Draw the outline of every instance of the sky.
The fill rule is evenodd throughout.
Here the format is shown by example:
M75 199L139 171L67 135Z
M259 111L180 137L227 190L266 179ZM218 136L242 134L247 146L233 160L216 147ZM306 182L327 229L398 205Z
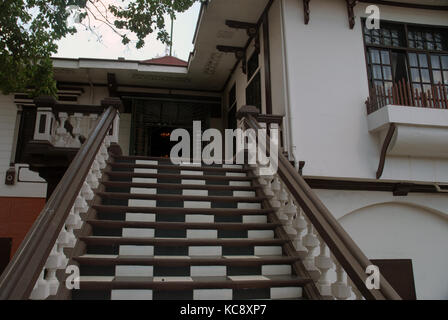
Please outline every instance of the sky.
M76 58L93 58L116 59L119 57L123 57L128 60L144 60L166 55L167 50L166 46L157 40L155 35L148 36L145 42L145 46L140 49L136 49L134 44L130 44L126 46L121 43L121 38L106 26L99 26L96 33L102 37L100 40L95 34L78 24L75 24L78 32L63 39L58 42L59 49L55 57ZM193 49L193 37L200 8L200 3L196 2L189 10L181 14L178 14L174 22L173 43L173 55L183 60L187 61L190 53ZM166 27L168 32L170 32L171 20L166 16Z

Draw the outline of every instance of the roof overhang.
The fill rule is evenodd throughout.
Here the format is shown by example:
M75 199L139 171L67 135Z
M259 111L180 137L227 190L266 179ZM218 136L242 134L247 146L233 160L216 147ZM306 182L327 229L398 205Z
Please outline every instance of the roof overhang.
M234 53L219 52L216 47L220 45L232 47L245 47L249 38L246 30L232 28L226 25L226 20L232 20L250 23L257 23L269 0L213 0L202 4L194 37L194 51L190 56L188 67L153 64L143 61L82 58L77 59L59 58L53 58L56 80L63 82L70 82L107 84L107 73L114 73L118 85L131 85L161 88L169 88L211 91L221 91L237 60Z

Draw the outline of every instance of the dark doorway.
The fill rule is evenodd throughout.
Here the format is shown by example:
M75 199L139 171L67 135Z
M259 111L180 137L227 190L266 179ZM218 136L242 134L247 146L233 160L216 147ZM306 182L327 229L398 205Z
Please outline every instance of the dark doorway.
M407 300L416 300L416 296L412 263L412 260L408 259L379 259L375 260L370 260L373 264L379 267L380 272L382 276L384 276L391 285L401 297L402 299Z
M210 119L217 109L221 107L220 103L215 103L199 101L149 100L141 99L132 99L132 113L130 155L162 157L169 157L171 149L178 142L170 142L170 136L171 132L176 129L184 129L192 133L193 121L200 121L202 132L210 127Z
M170 141L171 132L176 128L172 127L149 127L148 129L150 138L150 142L149 147L151 156L169 158L171 149L177 142Z
M12 238L0 238L0 276L8 264L10 260L12 242Z

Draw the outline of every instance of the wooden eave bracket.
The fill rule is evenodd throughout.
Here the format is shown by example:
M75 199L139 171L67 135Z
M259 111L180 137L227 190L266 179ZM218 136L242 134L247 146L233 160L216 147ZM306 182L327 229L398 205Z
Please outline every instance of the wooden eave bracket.
M257 24L253 23L244 22L231 20L226 20L225 23L229 28L240 29L245 29L247 33L247 35L251 38L255 36L258 32L258 28Z
M310 5L309 7L310 0L303 0L304 14L304 21L305 25L308 25L310 20Z
M348 13L348 17L349 21L350 29L353 29L355 25L355 21L354 8L358 3L360 1L356 0L346 0Z
M383 173L387 151L394 135L396 130L396 126L394 123L390 123L392 124L390 125L387 133L381 150L380 159L377 172L376 173L376 179L380 179Z
M242 70L245 75L247 73L246 58L246 52L245 48L241 47L238 47L226 46L219 45L216 47L218 51L228 53L234 53L237 60L242 60Z

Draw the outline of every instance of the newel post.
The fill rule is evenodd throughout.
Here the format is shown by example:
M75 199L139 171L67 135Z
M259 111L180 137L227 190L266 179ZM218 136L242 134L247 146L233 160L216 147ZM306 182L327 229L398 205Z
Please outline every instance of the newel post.
M52 142L54 134L55 118L53 112L54 108L56 104L56 100L52 97L48 96L42 96L34 99L34 103L37 109L35 127L33 140L38 140Z
M117 97L110 97L103 99L101 102L101 106L105 109L110 108L108 107L113 107L117 109L117 111L122 111L124 107L123 106L121 99ZM118 143L119 139L119 132L120 118L119 113L117 113L109 133L110 137L110 143Z
M236 118L239 120L249 115L253 115L256 119L260 113L259 109L257 107L249 105L243 105L236 113Z

